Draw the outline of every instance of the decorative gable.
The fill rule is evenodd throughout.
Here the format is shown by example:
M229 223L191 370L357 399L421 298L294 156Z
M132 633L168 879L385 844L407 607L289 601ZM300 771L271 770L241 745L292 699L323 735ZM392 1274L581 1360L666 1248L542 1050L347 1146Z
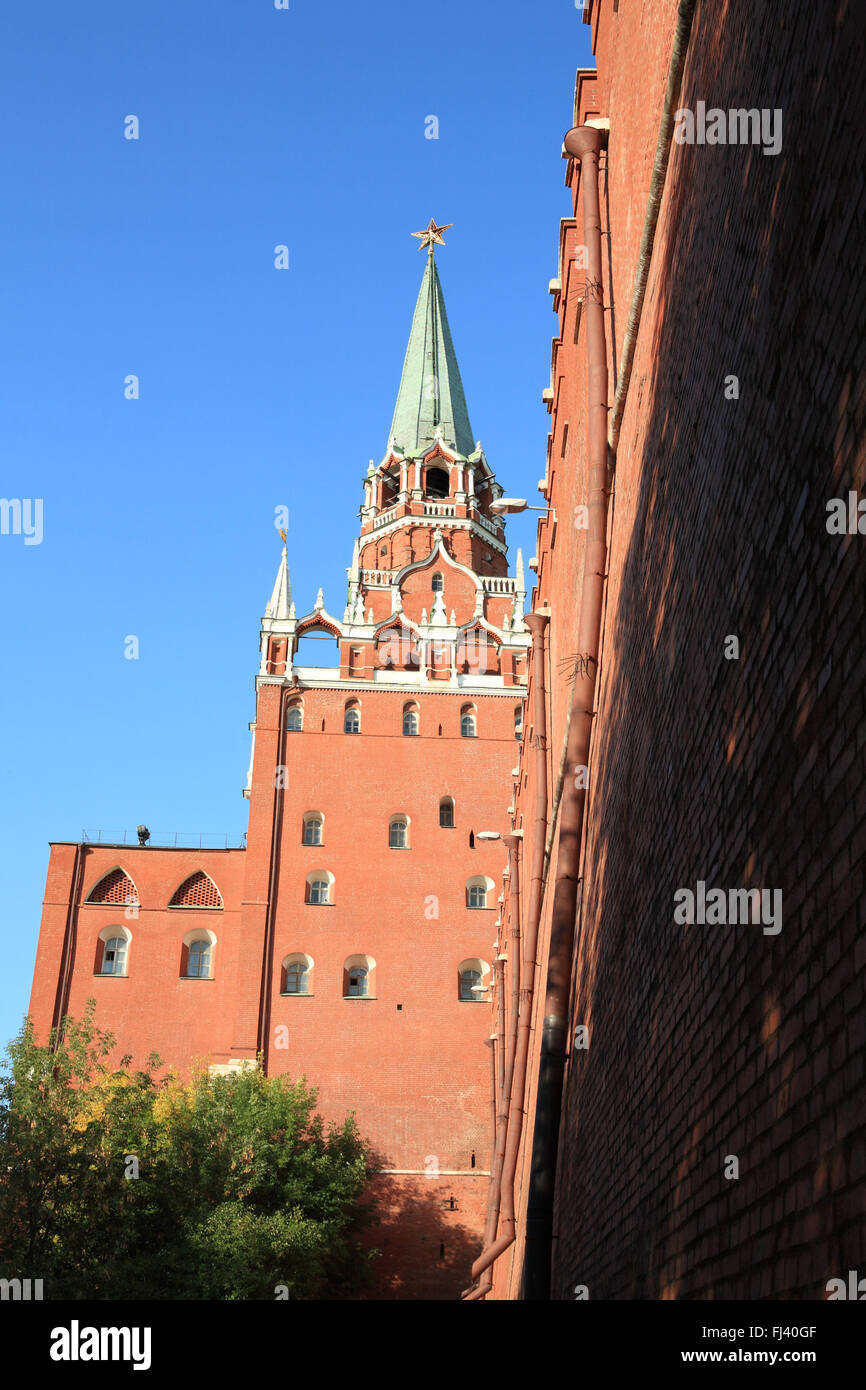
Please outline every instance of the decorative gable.
M102 877L91 890L86 900L88 904L121 905L140 905L137 890L130 876L120 867L115 867Z
M169 907L221 909L223 904L220 894L212 879L202 871L196 871L183 882L175 892L169 904Z

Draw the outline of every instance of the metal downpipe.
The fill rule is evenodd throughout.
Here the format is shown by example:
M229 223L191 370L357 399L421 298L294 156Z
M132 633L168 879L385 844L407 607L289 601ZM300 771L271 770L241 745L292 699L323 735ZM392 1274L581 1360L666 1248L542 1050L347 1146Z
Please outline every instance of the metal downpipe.
M546 731L547 709L545 682L544 641L548 620L544 614L531 613L525 620L532 636L533 684L533 739L535 751L536 786L536 809L524 959L527 978L520 991L518 1027L504 1141L504 1155L501 1172L501 1236L484 1249L472 1267L472 1278L479 1278L516 1239L514 1188L524 1117L524 1101L530 1039L537 947L543 884L544 853L547 825L547 744ZM490 1278L464 1296L468 1301L482 1297L492 1284L492 1270Z
M607 552L607 445L608 379L604 314L598 168L604 133L586 125L569 132L565 141L567 152L580 161L584 230L587 259L584 311L587 339L588 401L587 427L589 472L588 503L589 524L578 619L578 657L566 751L566 775L560 810L557 855L527 1217L525 1272L525 1295L528 1301L549 1299L554 1187L558 1141L581 843L586 795L586 776L577 777L578 768L587 768L593 718Z

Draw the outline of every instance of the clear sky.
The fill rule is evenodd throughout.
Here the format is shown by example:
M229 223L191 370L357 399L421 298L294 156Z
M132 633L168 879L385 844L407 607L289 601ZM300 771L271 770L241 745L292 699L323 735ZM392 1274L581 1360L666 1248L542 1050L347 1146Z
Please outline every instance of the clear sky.
M0 535L2 763L0 1045L17 1030L28 1005L50 840L79 840L85 829L114 837L144 821L155 835L242 837L259 625L280 557L273 510L288 506L290 574L299 615L311 609L320 585L328 608L341 617L366 464L384 455L424 255L410 235L434 219L455 224L437 258L474 433L506 491L539 503L548 421L542 402L555 323L546 284L557 268L559 218L572 215L559 146L571 122L575 69L594 64L575 0L293 1L282 11L270 0L43 1L6 8L0 45L0 163L5 194L0 269L0 497L34 503L19 533ZM509 521L512 573L516 545L534 554L534 516ZM139 377L139 400L124 399L124 380ZM123 137L127 116L139 118L139 140ZM274 268L276 246L288 246L289 269ZM138 660L125 657L129 636L138 638Z

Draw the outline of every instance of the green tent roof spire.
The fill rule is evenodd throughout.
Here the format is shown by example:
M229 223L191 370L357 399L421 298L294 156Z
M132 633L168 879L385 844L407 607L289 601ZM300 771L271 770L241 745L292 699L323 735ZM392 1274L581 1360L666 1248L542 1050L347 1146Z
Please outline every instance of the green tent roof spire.
M467 457L475 447L460 374L447 317L442 289L435 262L432 239L420 242L428 248L427 263L415 308L391 430L391 439L404 455L417 456L433 446L438 429L443 442Z

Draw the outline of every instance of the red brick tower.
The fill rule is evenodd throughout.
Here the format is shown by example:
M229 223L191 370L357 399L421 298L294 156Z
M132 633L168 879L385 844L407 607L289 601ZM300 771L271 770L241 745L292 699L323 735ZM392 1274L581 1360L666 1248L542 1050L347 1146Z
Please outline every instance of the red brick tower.
M351 1110L376 1152L378 1200L390 1217L372 1238L384 1247L378 1293L413 1298L456 1296L480 1247L490 1155L490 1009L494 959L500 951L497 890L505 865L506 813L522 720L529 637L523 621L524 584L519 551L516 577L508 577L503 521L490 507L502 491L472 433L433 254L434 224L422 238L429 255L413 320L387 452L378 467L370 464L342 619L329 615L320 592L312 613L296 617L285 549L262 627L245 852L63 843L52 846L31 1006L38 1035L65 1013L80 1016L89 997L96 997L96 1019L138 1063L154 1051L182 1070L197 1060L228 1072L260 1056L268 1073L307 1074L326 1118L338 1120ZM312 634L336 644L339 666L298 665L298 642Z
M489 1010L493 961L499 949L497 889L506 856L500 841L485 837L508 830L504 816L522 717L528 637L523 620L523 577L508 578L503 523L489 506L502 492L471 430L430 240L387 451L377 468L370 462L342 621L327 613L320 589L314 611L298 619L292 601L285 550L263 626L252 776L244 942L240 953L255 974L264 951L269 967L256 1030L249 990L231 1054L238 1059L263 1051L269 1071L305 1072L320 1088L320 1104L328 1115L355 1109L361 1129L377 1147L401 1221L399 1269L414 1294L459 1287L468 1246L483 1224L490 1137ZM315 633L339 646L339 667L302 667L292 662L299 640Z

